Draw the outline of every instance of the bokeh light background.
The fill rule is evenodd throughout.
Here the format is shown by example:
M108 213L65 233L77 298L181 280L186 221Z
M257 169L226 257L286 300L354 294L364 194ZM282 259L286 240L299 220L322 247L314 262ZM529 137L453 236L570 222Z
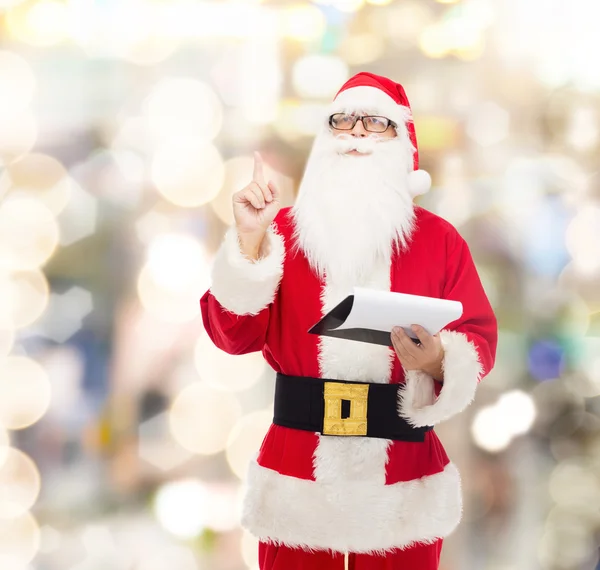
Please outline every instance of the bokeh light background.
M288 205L292 204L308 151L327 104L345 79L361 69L388 75L404 84L414 109L423 167L432 172L434 187L419 203L453 222L469 242L501 327L497 367L481 386L475 404L438 431L463 474L466 504L463 525L444 545L443 570L597 570L600 537L600 69L599 3L588 0L333 0L329 1L71 0L0 0L0 496L0 569L5 570L256 570L256 540L238 529L240 493L247 462L257 448L271 418L274 376L259 354L233 358L216 350L203 332L197 301L209 283L211 261L227 226L232 223L231 194L250 181L253 150L260 150Z

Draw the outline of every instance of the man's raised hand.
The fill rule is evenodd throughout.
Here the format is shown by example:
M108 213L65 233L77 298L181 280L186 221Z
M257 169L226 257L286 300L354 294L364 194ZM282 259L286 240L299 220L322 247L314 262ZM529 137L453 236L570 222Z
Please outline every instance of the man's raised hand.
M264 174L263 163L260 153L254 152L254 168L252 180L249 184L233 196L233 208L236 227L243 253L255 260L258 256L259 250L267 230L281 208L280 192L272 181L266 182Z

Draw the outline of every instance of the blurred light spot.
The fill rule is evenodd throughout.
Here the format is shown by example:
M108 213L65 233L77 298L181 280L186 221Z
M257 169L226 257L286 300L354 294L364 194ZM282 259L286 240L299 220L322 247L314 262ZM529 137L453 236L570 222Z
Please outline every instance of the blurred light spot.
M194 382L183 389L175 398L170 409L170 426L174 437L178 443L191 452L208 455L220 452L225 449L228 436L231 430L241 415L241 408L239 402L234 394L215 389L202 382Z
M39 551L44 554L55 552L60 547L61 541L61 533L55 528L47 524L40 527L40 540Z
M10 323L17 329L22 329L36 322L42 315L48 306L49 298L48 282L45 275L40 271L20 271L2 276L0 273L0 319L6 328Z
M135 224L137 236L142 243L148 244L154 239L158 238L160 235L169 233L171 230L173 225L172 220L169 216L154 209L153 209L142 216Z
M592 398L600 395L600 338L591 336L578 339L578 348L579 352L578 363L578 367L586 376L587 381L583 387L579 381L580 393L585 397Z
M249 463L259 448L273 420L273 414L272 410L266 410L251 413L241 418L234 427L229 437L227 445L226 454L227 460L233 473L243 480L246 476Z
M554 508L546 520L545 531L540 540L538 547L538 557L544 568L579 568L592 557L596 549L593 538L593 521L578 515L563 508Z
M599 139L598 116L596 109L591 107L576 107L571 114L566 134L567 142L569 146L581 151L585 151L594 148L597 144Z
M381 36L370 33L363 33L350 35L344 40L340 47L340 56L350 65L361 65L373 62L381 57L385 51L385 44L384 40Z
M291 39L302 41L312 41L320 39L323 35L326 29L326 21L322 11L313 6L301 4L287 7L279 12L279 28L285 36Z
M197 280L202 273L198 266L197 261L202 259L205 255L202 245L193 237L183 234L164 234L154 239L148 249L148 259L147 266L154 282L165 289L177 291L182 283Z
M549 488L550 494L555 502L560 505L571 509L577 511L597 510L597 507L600 503L600 484L593 470L592 470L576 460L572 461L564 461L558 464L551 473L549 480Z
M116 551L116 544L110 529L106 526L99 524L87 524L81 532L81 542L88 553L90 557L104 557L108 553Z
M510 431L504 422L505 417L496 406L486 406L479 410L474 419L471 430L475 443L481 448L492 453L501 451L507 448L511 441L512 437Z
M96 231L97 220L98 200L80 186L72 179L70 179L71 195L70 201L58 217L58 221L60 229L60 244L65 247L88 237Z
M8 456L10 447L10 438L8 432L2 424L0 424L0 469L1 469Z
M145 309L155 316L168 322L184 322L192 320L198 316L199 312L198 294L210 287L210 269L206 253L202 245L193 238L182 234L169 234L156 237L149 246L148 261L141 271L138 280L138 294Z
M157 84L143 104L144 114L147 119L151 136L157 141L163 140L167 138L202 137L207 142L215 138L221 129L223 112L222 105L217 96L208 84L190 78L172 78L164 79Z
M512 390L502 395L499 399L496 405L505 419L504 420L512 436L517 436L527 433L531 428L536 418L537 413L533 399L530 395L520 390Z
M8 356L0 362L0 422L6 427L13 430L25 428L35 423L45 414L49 406L51 394L51 388L47 373L41 365L27 357L17 356Z
M241 550L242 558L244 562L247 566L252 568L255 564L258 557L258 539L252 535L247 531L243 528L241 539Z
M116 149L111 151L100 147L88 155L85 160L71 168L72 175L93 192L94 197L114 203L121 208L136 209L146 188L144 172L145 165L138 155L130 150Z
M217 348L207 335L202 335L196 343L195 352L195 366L201 378L211 386L230 391L239 391L244 390L257 383L266 369L266 363L261 353L256 352L243 355L230 355Z
M40 533L38 524L34 517L29 513L24 513L22 515L5 520L0 519L0 567L7 570L12 570L26 565L35 557L38 551L40 542Z
M326 3L341 11L350 13L355 12L361 9L365 5L365 0L330 0Z
M306 103L300 104L296 102L290 101L281 106L279 119L274 127L285 140L292 141L300 137L313 136L323 129L327 119L329 108L329 104Z
M10 197L0 204L0 269L4 267L11 270L23 270L36 269L46 263L54 252L58 243L59 232L56 220L51 211L39 201L22 197Z
M165 198L174 204L183 207L196 207L211 201L218 193L223 183L224 177L224 166L221 156L216 148L202 139L194 137L171 139L163 144L155 153L152 163L152 179L158 190Z
M459 143L459 138L458 127L456 121L448 117L428 115L415 119L415 127L419 135L419 149L424 149L432 151L456 147Z
M11 193L35 199L44 205L55 215L59 214L66 206L71 196L71 181L64 166L57 159L43 154L35 153L26 155L8 165L1 178L7 178L6 184L10 186ZM0 179L0 184L5 183Z
M25 111L32 101L36 82L34 74L27 61L23 58L11 52L5 51L0 51L0 117L9 117L17 115Z
M530 374L538 380L546 380L560 377L564 368L564 349L556 342L552 340L541 340L533 343L529 351L528 358L528 366Z
M431 23L433 15L430 7L422 3L410 2L404 2L382 10L372 11L369 15L369 27L372 33L376 36L384 35L391 42L395 45L402 48L411 47L416 43L423 29Z
M50 46L61 42L68 36L69 14L67 6L62 2L51 0L39 0L35 2L27 2L8 12L6 23L11 34L25 43L40 47Z
M530 395L520 390L512 390L502 395L494 405L482 407L477 413L471 426L471 430L475 443L484 450L494 453L506 449L514 437L527 433L531 428L536 418L537 414L535 403Z
M469 136L475 141L483 146L489 146L502 141L508 136L509 130L509 115L507 111L496 104L492 102L487 102L475 106L469 114L466 129Z
M419 41L419 45L424 54L428 57L433 58L441 58L446 56L450 50L442 27L438 24L427 26L421 33Z
M76 286L61 294L51 293L48 309L43 318L37 325L40 334L56 342L63 343L73 336L74 334L82 328L83 319L93 311L93 299L92 294L87 290Z
M482 2L466 4L448 11L442 20L423 29L420 38L420 46L425 55L433 58L437 58L452 54L467 60L477 59L483 52L484 47L483 40L483 31L493 20L493 15L490 11L489 6L480 6Z
M52 396L47 416L51 421L65 423L72 421L73 410L80 404L84 385L84 378L86 361L83 352L74 345L64 344L47 349L40 357L40 362L47 372L52 390Z
M4 461L0 467L0 519L13 519L23 516L35 503L39 494L41 478L37 467L30 457L19 450L11 447L6 452Z
M262 37L257 36L247 43L242 54L240 76L240 88L242 93L241 108L245 120L255 125L265 125L271 123L276 119L281 95L283 80L280 58L280 47L275 34ZM234 135L238 135L235 131L242 131L241 126L234 130Z
M117 150L132 150L143 155L151 154L161 142L154 139L150 134L150 127L146 117L140 116L127 117L116 126L116 133L110 142L111 148Z
M3 157L9 161L13 160L31 151L37 141L38 135L37 123L34 114L29 110L24 110L19 113L11 114L3 114L0 110L0 157Z
M383 6L388 5L392 3L392 0L367 0L367 3L372 4L370 5Z
M3 9L10 8L22 3L25 0L0 0L0 9Z
M81 45L89 56L94 58L105 57L117 57L141 65L148 65L161 62L174 52L178 44L177 34L173 34L170 25L174 17L185 17L176 6L153 3L136 0L111 4L109 8L102 4L73 0L70 3L70 33L74 40Z
M168 531L179 538L187 539L196 538L206 527L218 531L232 530L236 526L235 503L235 494L223 489L208 487L197 479L185 479L164 484L157 492L154 503L154 511L161 525Z
M539 204L535 215L523 229L525 234L523 241L525 258L529 267L540 274L555 277L559 275L570 259L564 243L569 214L558 196L546 196Z
M294 65L292 73L292 81L295 89L299 96L303 97L322 98L332 98L337 92L349 76L349 70L347 65L343 60L336 56L318 55L309 55L301 58Z
M138 450L139 456L151 465L162 471L168 471L180 466L189 460L194 455L176 443L169 429L169 414L165 412L157 415L141 423L138 429Z
M600 207L590 204L586 204L581 207L567 228L566 233L566 246L573 260L574 268L583 275L588 276L595 274L600 270Z
M558 154L553 155L548 155L543 158L543 164L548 174L544 175L545 180L549 180L552 186L559 190L561 198L566 205L570 207L579 207L589 195L591 178L588 173L577 161L570 157Z
M145 548L137 555L135 570L165 570L165 568L172 568L178 570L200 570L194 552L191 548L173 544L161 544L160 547L152 549ZM207 567L202 566L203 569Z

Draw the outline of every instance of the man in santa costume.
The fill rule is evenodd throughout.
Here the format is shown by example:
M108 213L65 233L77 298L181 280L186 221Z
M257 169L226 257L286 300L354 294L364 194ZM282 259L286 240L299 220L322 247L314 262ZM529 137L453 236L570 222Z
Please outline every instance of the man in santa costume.
M242 523L259 541L260 570L436 570L443 540L460 522L462 506L459 474L432 427L462 411L472 401L478 384L494 365L497 337L496 320L480 281L467 244L450 223L413 203L413 197L428 190L430 177L418 168L417 142L409 104L402 86L384 77L361 72L347 81L335 98L310 155L294 207L281 209L278 188L264 179L261 159L257 154L253 181L233 197L236 226L228 231L214 262L212 287L201 299L202 320L214 344L232 355L260 351L277 373L274 420L255 459L250 464ZM460 301L464 308L463 316L433 337L415 323L416 345L402 328L391 333L392 347L310 334L308 330L357 286ZM351 418L362 406L367 417L359 427Z

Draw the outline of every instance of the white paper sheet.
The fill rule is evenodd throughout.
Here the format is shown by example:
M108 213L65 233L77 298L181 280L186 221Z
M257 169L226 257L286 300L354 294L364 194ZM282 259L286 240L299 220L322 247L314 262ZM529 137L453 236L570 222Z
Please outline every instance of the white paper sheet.
M410 329L411 324L418 324L422 326L431 334L435 334L462 315L463 309L462 302L384 291L375 290L356 287L354 291L354 300L351 311L345 322L332 330L339 330L359 328L370 329L390 332L394 326L402 326L410 336L415 338L414 334Z

